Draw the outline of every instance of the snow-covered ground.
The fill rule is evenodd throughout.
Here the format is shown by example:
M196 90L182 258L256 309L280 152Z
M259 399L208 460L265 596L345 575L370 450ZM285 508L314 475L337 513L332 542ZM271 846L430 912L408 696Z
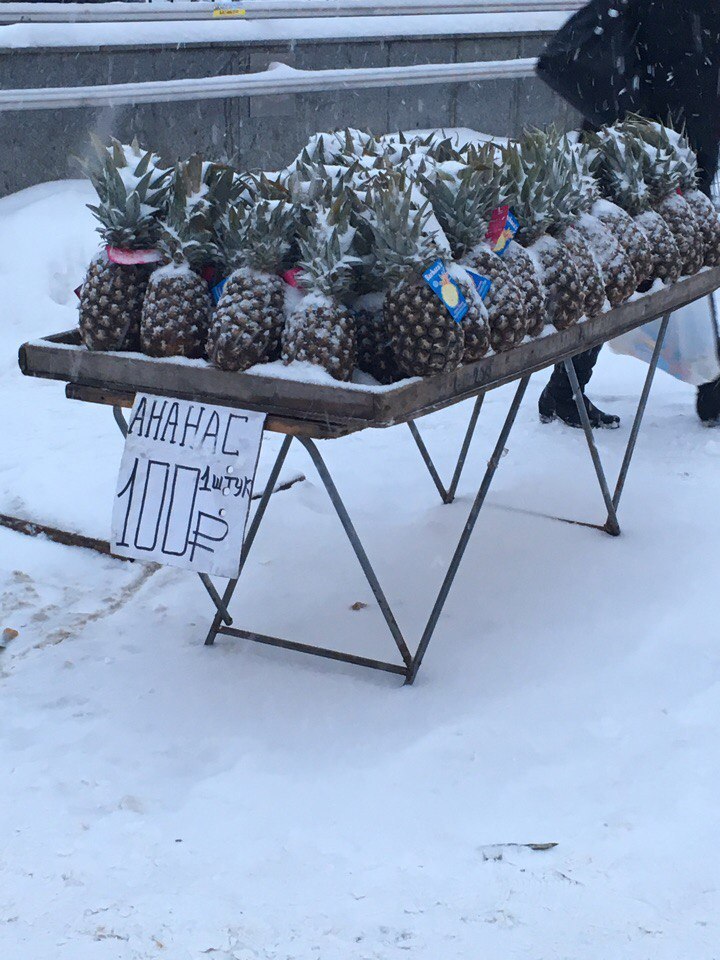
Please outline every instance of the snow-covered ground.
M396 678L222 639L213 650L201 646L211 607L197 578L177 570L148 568L0 530L0 627L20 631L0 656L0 956L5 960L396 960L711 960L718 957L720 647L717 641L720 435L702 429L693 415L693 390L659 373L623 505L624 536L616 539L550 518L601 520L604 512L581 434L538 424L534 403L545 376L535 379L417 684L403 689ZM74 288L95 246L86 185L69 182L40 187L0 202L0 407L3 411L0 510L105 538L121 444L109 410L65 401L61 384L21 378L14 358L20 341L74 325ZM456 505L442 506L404 427L326 443L324 451L406 632L418 638L511 395L502 389L489 395ZM236 600L237 622L264 631L390 657L393 648L321 486L299 447L284 469L309 478L274 497ZM604 351L591 396L625 416L622 430L598 436L602 455L617 465L645 367ZM464 404L421 423L429 445L447 473L470 411Z

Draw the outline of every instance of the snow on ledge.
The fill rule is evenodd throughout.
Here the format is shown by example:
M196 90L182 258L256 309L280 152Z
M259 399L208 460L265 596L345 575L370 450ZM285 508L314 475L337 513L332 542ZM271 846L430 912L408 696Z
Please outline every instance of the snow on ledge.
M439 18L431 16L363 17L263 20L249 22L232 20L114 23L29 23L0 26L0 49L13 49L133 46L138 45L181 45L192 44L345 39L381 39L387 37L441 37L465 35L488 35L555 32L571 15L565 12L530 13L452 15Z

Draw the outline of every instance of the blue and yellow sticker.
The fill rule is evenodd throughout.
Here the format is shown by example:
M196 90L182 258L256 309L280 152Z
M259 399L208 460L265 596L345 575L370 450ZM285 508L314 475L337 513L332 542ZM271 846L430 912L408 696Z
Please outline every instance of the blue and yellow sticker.
M487 298L492 286L492 281L488 278L468 268L465 268L466 272L472 281L480 297L483 301Z
M433 290L444 305L455 322L460 323L468 311L468 304L458 285L449 274L443 261L439 259L423 272L423 277L429 287Z
M228 277L211 287L210 292L215 304L217 305L222 295L227 282Z

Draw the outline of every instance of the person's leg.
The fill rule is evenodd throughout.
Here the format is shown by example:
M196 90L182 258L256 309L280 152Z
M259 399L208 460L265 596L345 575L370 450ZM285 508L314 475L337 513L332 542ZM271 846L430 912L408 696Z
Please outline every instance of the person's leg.
M545 423L558 419L570 426L581 428L580 418L574 399L571 385L563 364L555 365L550 379L539 400L539 412L541 421ZM598 346L573 358L573 363L583 395L590 379L601 348ZM585 397L586 406L592 427L616 428L620 422L617 416L606 414L601 411Z
M715 380L699 386L697 392L696 407L697 415L705 426L720 426L720 378ZM711 188L717 168L717 152L707 153L699 150L698 154L699 170L699 189L708 196L711 196ZM716 330L716 334L720 332Z

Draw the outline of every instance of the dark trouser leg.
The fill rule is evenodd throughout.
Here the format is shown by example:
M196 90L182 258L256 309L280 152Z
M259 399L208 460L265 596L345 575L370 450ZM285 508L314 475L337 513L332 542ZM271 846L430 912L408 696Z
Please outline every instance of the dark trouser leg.
M554 400L558 403L569 402L573 400L573 391L563 364L557 364L554 369L546 389ZM601 346L598 346L573 358L573 363L581 389L583 393L592 375L593 370L598 358Z
M559 364L554 369L550 379L539 400L539 412L541 421L545 423L558 419L570 426L582 427L581 416L577 406L565 364ZM581 394L585 399L585 407L592 427L617 428L620 422L617 416L605 413L594 406L585 396L585 389L592 375L601 347L598 346L573 358L572 366L576 374Z

